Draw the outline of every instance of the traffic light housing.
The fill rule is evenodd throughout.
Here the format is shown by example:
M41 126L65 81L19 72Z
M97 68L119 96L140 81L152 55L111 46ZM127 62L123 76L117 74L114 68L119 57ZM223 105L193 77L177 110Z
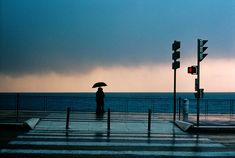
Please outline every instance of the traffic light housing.
M172 69L178 69L180 66L180 61L178 61L176 60L180 58L180 51L176 51L180 48L180 41L176 41L176 39L172 45L173 54L172 55L172 60L174 60L174 62L172 64Z
M178 48L179 50L180 46L180 41L176 41L176 39L172 45L172 49L173 51L177 51Z
M204 46L208 41L209 40L204 40L198 39L198 59L200 62L209 54L205 54L204 51L209 47L204 47Z
M197 66L190 66L192 67L188 67L188 73L193 74L197 74Z

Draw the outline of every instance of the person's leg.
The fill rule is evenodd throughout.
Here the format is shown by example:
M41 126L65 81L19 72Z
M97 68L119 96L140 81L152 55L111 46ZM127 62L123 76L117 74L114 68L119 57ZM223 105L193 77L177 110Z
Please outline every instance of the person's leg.
M98 103L96 106L96 114L99 114L100 112L100 107Z
M101 112L104 113L104 105L102 105L101 108Z

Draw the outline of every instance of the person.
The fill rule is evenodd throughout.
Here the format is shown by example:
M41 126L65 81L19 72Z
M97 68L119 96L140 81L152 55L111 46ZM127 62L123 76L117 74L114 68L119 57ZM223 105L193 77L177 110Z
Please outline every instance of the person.
M105 96L102 88L99 87L96 93L96 104L97 102L96 110L96 114L100 114L104 113L104 98Z

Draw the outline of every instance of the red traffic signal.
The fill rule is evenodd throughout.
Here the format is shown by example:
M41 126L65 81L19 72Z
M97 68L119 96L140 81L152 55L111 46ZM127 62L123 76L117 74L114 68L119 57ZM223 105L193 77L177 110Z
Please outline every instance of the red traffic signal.
M197 66L190 66L192 67L188 67L188 73L192 74L196 74L197 72Z

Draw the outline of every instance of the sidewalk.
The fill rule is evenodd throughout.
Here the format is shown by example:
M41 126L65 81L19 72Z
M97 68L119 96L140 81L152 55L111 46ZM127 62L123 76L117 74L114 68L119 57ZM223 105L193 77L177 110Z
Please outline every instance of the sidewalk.
M148 118L146 113L111 113L110 131L107 127L107 113L102 117L96 117L95 113L71 113L70 118L69 129L66 129L66 113L58 112L53 112L43 116L37 124L34 129L19 135L15 138L11 139L5 147L4 145L0 151L0 156L7 157L43 157L47 158L56 157L102 157L119 157L124 158L131 157L181 157L179 158L188 157L235 157L235 150L232 148L228 148L222 144L209 139L206 137L185 132L180 129L171 121L159 119L155 116L153 116L151 124L151 132L148 131ZM36 116L42 115L40 113L33 115Z
M148 134L148 123L146 122L116 122L118 121L111 122L110 129L109 131L107 128L107 122L98 120L93 120L95 121L81 122L75 122L77 121L70 122L69 129L66 131L75 131L85 133L108 133L106 132L115 133L144 133ZM168 121L153 121L151 127L151 133L157 133L178 134L183 133L182 131L170 122ZM37 130L66 130L65 128L66 122L64 121L60 121L48 120L42 119L37 126L36 129Z
M56 125L52 128L59 127L60 129L65 128L66 120L66 112L64 111L59 112L27 111L20 111L18 114L19 117L17 119L16 111L10 111L4 110L6 111L1 111L0 116L0 127L22 128L25 124L28 125L28 119L31 125L30 125L29 129L32 129L31 126L34 127L38 122L34 120L32 125L30 118L39 118L45 121L49 124ZM118 132L146 132L148 129L148 113L127 113L111 112L111 130ZM103 131L107 131L107 113L104 114L103 117L96 117L95 113L87 112L82 113L80 112L71 112L70 117L70 129L77 130L95 130L95 129ZM186 132L208 132L206 131L213 132L234 132L235 130L234 122L232 122L230 126L221 125L221 121L214 121L212 124L211 121L204 121L200 122L200 126L195 126L195 123L180 121L176 121L179 128ZM154 113L151 117L151 132L157 132L161 129L166 129L166 131L172 130L172 127L170 127L171 114L158 114ZM47 127L50 128L50 126Z
M6 111L1 113L0 118L0 127L9 126L22 127L26 122L32 118L40 118L37 123L36 121L33 127L37 124L37 128L42 128L42 127L46 130L65 130L66 124L66 112L45 112L25 111L19 113L19 118L16 118L16 111ZM131 133L148 133L148 113L125 113L111 112L110 132L120 133L121 132L126 133L130 132ZM95 132L107 132L107 111L102 117L97 117L95 113L91 113L87 112L85 113L71 112L70 117L69 130L73 130ZM152 114L151 119L151 132L169 133L176 132L180 133L182 131L176 127L170 122L168 120L164 120L162 115ZM161 117L161 119L158 118Z

